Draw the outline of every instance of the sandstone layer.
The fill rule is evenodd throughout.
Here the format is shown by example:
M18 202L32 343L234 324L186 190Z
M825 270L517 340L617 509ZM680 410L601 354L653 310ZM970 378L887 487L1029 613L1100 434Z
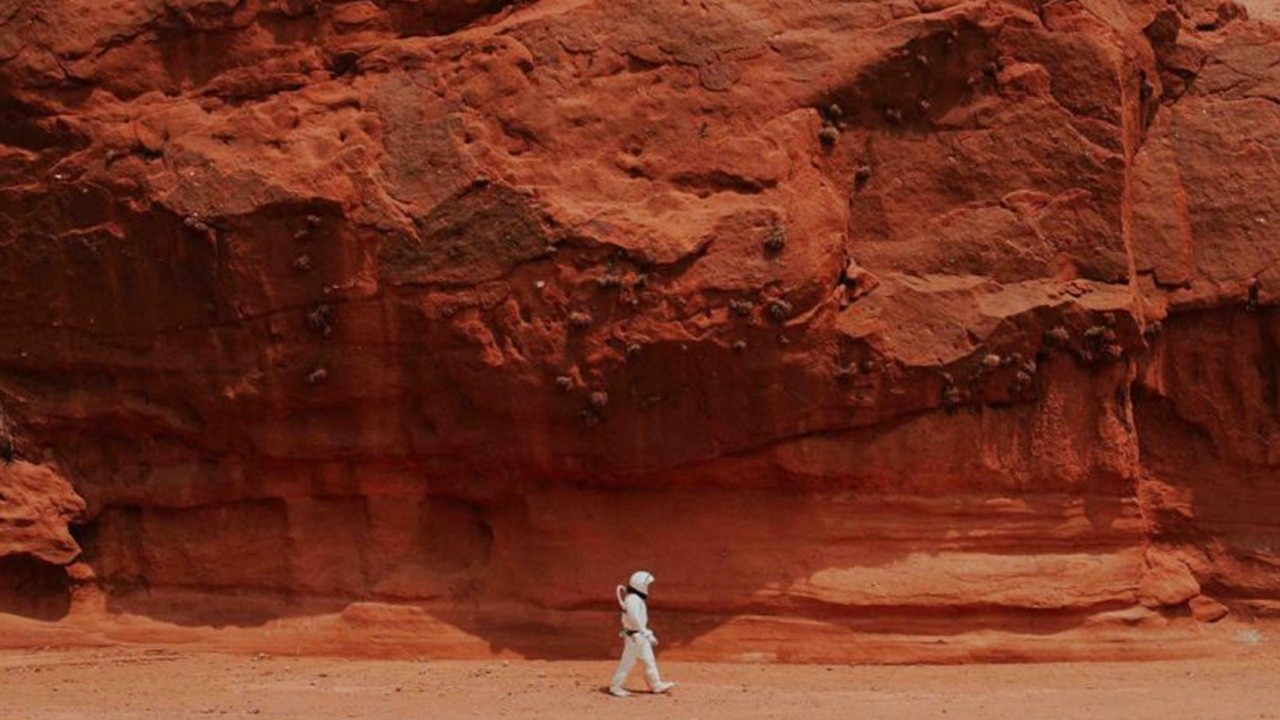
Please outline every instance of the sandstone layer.
M0 0L0 450L0 573L14 580L0 610L113 639L185 639L213 625L229 644L279 642L324 652L583 657L614 650L611 587L638 566L656 573L654 615L667 652L695 658L880 661L1171 656L1200 651L1280 609L1280 265L1280 27L1240 4L1207 0L594 1Z

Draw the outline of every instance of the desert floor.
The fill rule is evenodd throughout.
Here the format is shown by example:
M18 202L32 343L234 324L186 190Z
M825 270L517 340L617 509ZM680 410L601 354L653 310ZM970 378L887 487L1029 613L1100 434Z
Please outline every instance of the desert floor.
M803 718L807 720L897 718L1067 719L1072 718L1177 719L1280 718L1280 659L1262 656L1175 662L938 666L806 666L667 663L663 672L680 683L669 697L638 693L623 700L607 696L602 689L613 664L606 662L475 661L378 661L329 658L219 655L133 647L114 649L0 651L0 716L6 720L91 718L106 720L145 718L375 718L380 720L469 718L688 719Z

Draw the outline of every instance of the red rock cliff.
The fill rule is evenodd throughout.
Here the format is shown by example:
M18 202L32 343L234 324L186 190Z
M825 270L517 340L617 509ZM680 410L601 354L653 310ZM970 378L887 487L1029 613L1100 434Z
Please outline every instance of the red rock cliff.
M1280 27L1216 0L581 1L0 0L0 440L14 461L0 469L0 573L13 580L2 609L119 639L187 637L211 625L247 642L347 652L584 656L613 650L611 587L639 565L655 572L654 625L684 657L875 661L1160 656L1196 651L1234 625L1280 609L1280 313Z

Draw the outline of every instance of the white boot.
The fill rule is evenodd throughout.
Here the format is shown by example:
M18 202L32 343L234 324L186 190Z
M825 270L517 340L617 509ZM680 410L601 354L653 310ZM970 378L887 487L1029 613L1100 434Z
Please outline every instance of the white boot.
M674 682L661 681L654 685L651 691L655 694L662 694L667 692L677 684Z
M609 693L613 696L622 698L629 697L630 693L621 687L614 686L609 688Z

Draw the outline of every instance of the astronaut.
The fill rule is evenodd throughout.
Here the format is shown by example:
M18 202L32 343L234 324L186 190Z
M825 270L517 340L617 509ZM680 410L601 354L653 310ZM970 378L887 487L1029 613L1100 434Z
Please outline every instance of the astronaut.
M638 659L643 663L646 681L652 693L658 694L668 692L676 683L662 681L657 666L653 648L658 644L657 638L649 628L646 601L649 587L654 580L653 575L646 571L637 571L631 577L628 586L617 585L616 594L622 612L621 617L623 629L620 635L625 643L620 662L609 687L610 694L617 697L627 697L630 693L621 686Z

